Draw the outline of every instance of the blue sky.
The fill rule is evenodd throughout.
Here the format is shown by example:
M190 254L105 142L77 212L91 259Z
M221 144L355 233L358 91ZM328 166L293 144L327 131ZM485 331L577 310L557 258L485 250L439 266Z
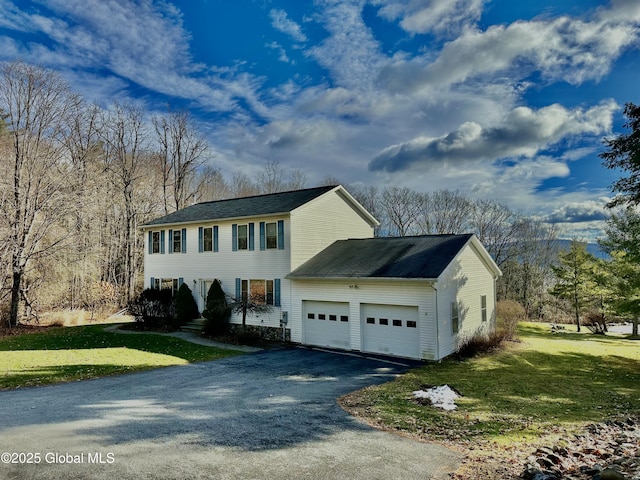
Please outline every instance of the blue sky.
M622 108L626 102L640 103L640 2L636 0L319 0L173 0L0 0L0 61L22 60L60 71L73 88L106 108L115 100L141 102L151 114L167 107L189 109L213 145L213 160L229 179L234 172L257 173L270 161L305 170L309 187L332 175L346 184L407 186L425 192L443 188L462 191L473 197L496 199L517 210L557 224L567 237L593 238L601 228L610 185L621 173L604 170L598 158L603 138L623 132Z

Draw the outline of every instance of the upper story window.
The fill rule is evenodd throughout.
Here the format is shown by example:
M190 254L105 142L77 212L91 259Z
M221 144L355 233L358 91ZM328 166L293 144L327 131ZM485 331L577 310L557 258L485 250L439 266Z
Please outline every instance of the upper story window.
M255 234L255 223L250 223L246 224L232 224L232 251L243 250L254 250L255 244L254 234Z
M184 227L183 229L169 230L169 253L186 253L186 230Z
M165 253L165 246L164 248L165 240L165 230L159 231L148 231L148 254L161 254Z
M160 233L159 231L157 232L152 232L151 238L152 236L151 249L151 253L160 253Z
M259 226L260 230L260 250L273 249L284 250L285 237L284 232L284 220L279 220L275 222L260 222Z
M218 252L218 245L219 241L218 226L211 227L199 227L198 232L199 252Z
M172 233L171 246L172 244L172 253L180 253L182 250L182 238L181 231L179 230L173 230Z
M266 237L266 249L277 249L278 245L277 222L265 223Z
M238 225L237 230L237 250L248 250L248 225Z

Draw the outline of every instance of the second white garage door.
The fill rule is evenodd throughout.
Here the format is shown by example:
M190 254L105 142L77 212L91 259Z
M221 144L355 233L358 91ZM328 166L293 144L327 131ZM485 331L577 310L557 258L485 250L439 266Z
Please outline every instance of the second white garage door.
M371 304L361 304L361 322L363 333L363 351L413 358L421 358L419 344L418 307L409 306Z
M316 301L303 300L303 332L305 344L327 347L331 347L343 349L350 349L350 335L349 324L351 320L349 317L349 303Z

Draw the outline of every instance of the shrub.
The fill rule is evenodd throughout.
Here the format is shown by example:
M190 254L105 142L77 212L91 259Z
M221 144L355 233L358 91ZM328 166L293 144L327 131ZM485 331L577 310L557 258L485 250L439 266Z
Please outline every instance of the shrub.
M217 278L212 284L207 295L205 310L203 311L202 315L205 319L203 331L206 336L217 336L224 335L228 329L228 321L231 314L231 310L226 301L226 296Z
M199 318L200 315L196 301L193 297L192 292L186 283L183 283L177 291L174 299L175 303L175 322L174 326L178 327L192 320Z
M502 332L496 331L486 334L478 334L468 337L461 342L454 357L458 359L465 359L474 357L480 354L490 353L501 348L503 342L507 339Z
M599 312L589 312L586 316L582 324L594 334L600 334L604 335L607 331L607 325L605 317L606 316Z
M496 331L499 336L506 340L518 340L517 327L519 322L526 320L526 312L524 307L520 304L512 300L505 300L497 302L496 310Z
M169 289L157 290L159 289L146 289L133 301L129 303L128 310L145 329L171 329L173 324L175 313L175 308L172 291Z

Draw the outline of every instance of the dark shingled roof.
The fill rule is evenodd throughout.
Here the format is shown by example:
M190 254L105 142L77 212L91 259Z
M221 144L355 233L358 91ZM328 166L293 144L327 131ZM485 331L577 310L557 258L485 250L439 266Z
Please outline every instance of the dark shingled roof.
M314 188L263 195L199 203L148 222L143 226L150 226L185 223L266 215L272 214L287 213L335 188L334 185Z
M472 236L471 233L461 235L435 235L406 237L355 239L337 241L286 276L291 279L318 278L388 278L437 279Z

